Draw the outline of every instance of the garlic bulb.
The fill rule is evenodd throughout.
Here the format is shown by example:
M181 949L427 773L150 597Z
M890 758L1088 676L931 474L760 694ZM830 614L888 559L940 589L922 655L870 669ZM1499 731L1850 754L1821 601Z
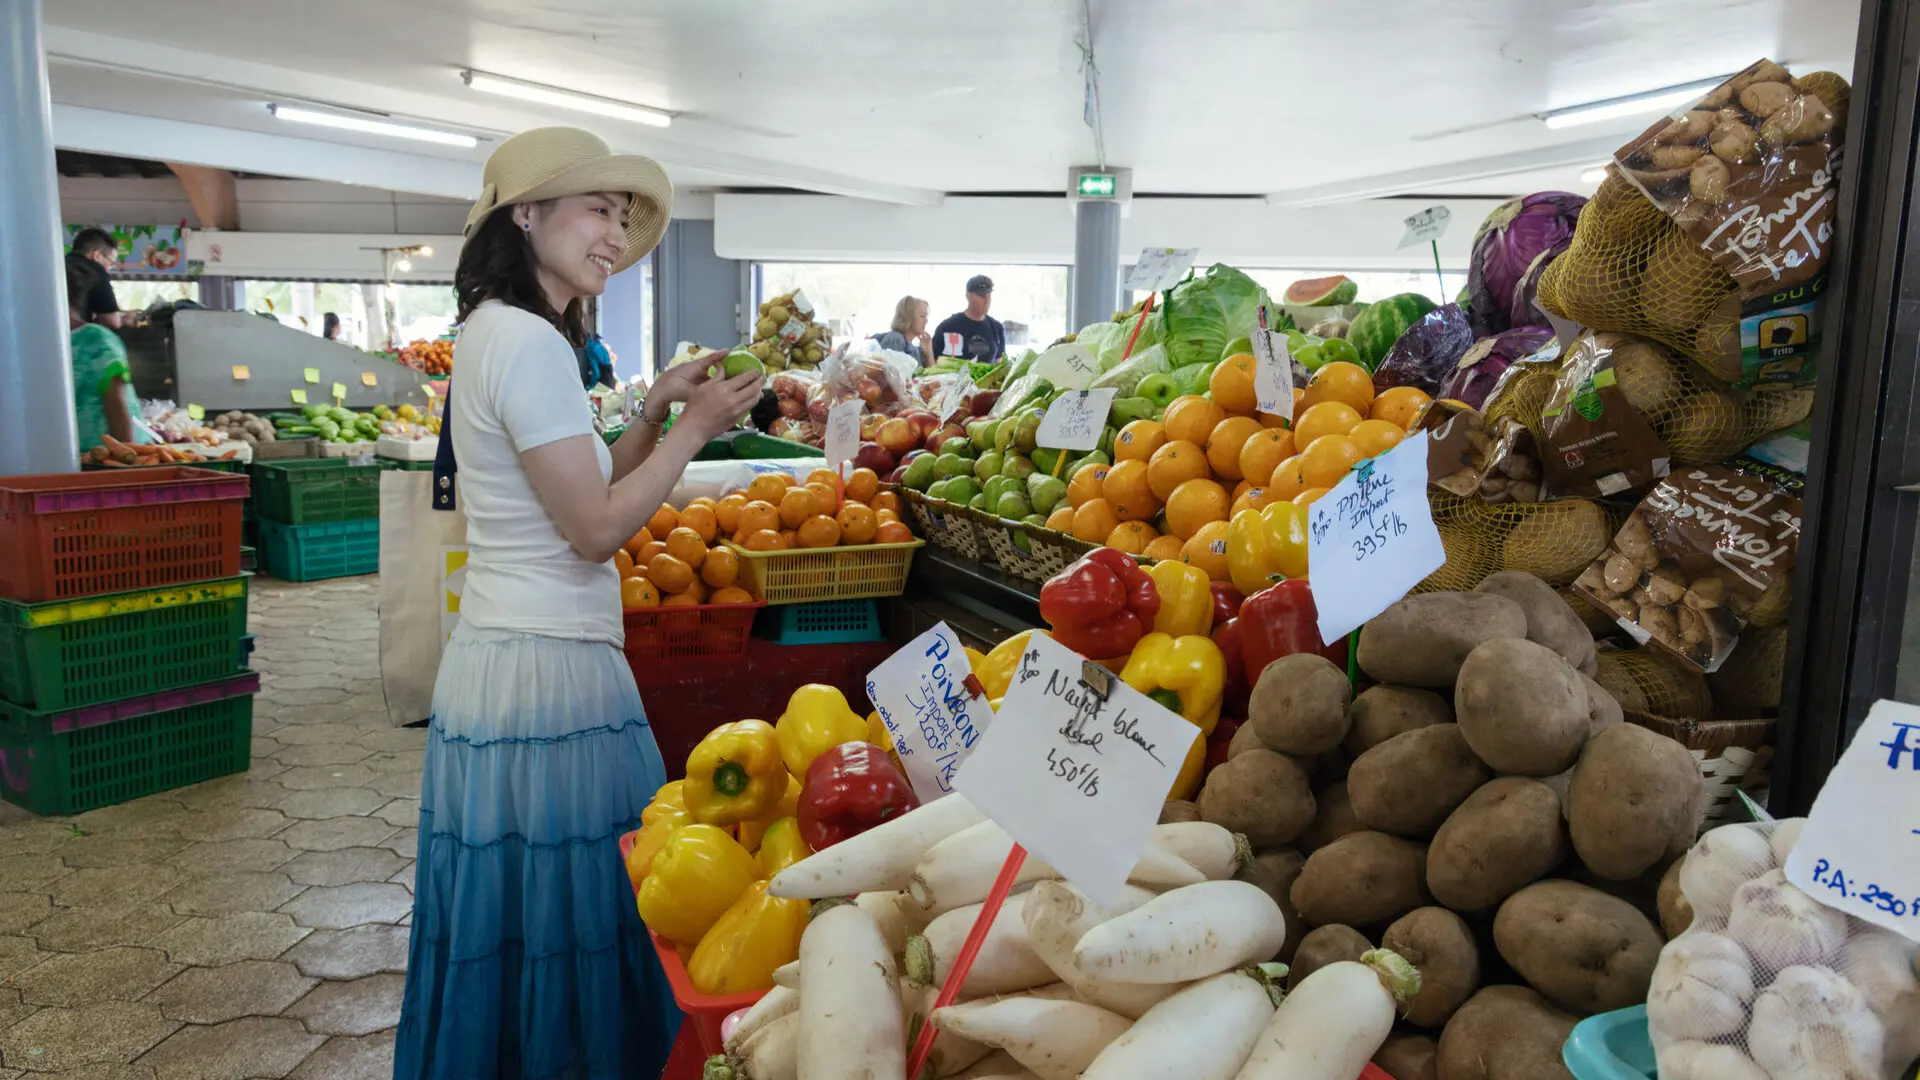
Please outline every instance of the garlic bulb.
M1882 1080L1884 1030L1859 989L1828 968L1797 965L1786 968L1756 1000L1747 1039L1752 1059L1775 1080Z
M1735 889L1775 867L1768 837L1751 825L1733 824L1716 828L1703 835L1686 856L1680 871L1680 888L1698 917L1723 920L1729 916Z
M1761 974L1799 964L1824 964L1835 956L1848 935L1847 915L1821 904L1788 882L1783 871L1775 868L1735 889L1727 930L1730 936L1745 948Z
M1916 972L1916 962L1920 962L1920 945L1882 928L1856 923L1854 932L1843 947L1834 965L1839 974L1860 990L1887 1033L1886 1064L1888 1074L1899 1073L1920 1055L1920 973Z
M1769 837L1769 842L1775 863L1784 868L1789 854L1799 838L1806 822L1806 818L1793 818L1777 821Z
M1749 1009L1755 993L1751 963L1744 948L1730 938L1714 933L1691 932L1668 944L1662 952L1650 984L1647 1003L1649 1027L1664 1036L1679 1039L1708 1039L1740 1031L1747 1025Z
M1765 1072L1737 1047L1694 1041L1683 1041L1665 1047L1658 1055L1658 1075L1661 1080L1771 1080Z

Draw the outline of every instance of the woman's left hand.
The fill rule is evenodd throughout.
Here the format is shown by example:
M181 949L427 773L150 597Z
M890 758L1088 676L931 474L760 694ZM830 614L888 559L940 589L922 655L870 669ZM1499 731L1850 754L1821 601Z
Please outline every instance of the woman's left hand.
M646 420L657 423L664 420L669 406L674 403L687 401L695 389L710 379L712 370L725 358L725 353L715 353L710 360L705 358L687 361L668 368L651 387L645 399Z

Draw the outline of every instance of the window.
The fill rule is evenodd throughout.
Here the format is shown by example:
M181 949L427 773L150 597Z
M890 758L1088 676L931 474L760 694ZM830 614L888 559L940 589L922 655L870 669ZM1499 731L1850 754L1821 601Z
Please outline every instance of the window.
M450 285L286 281L280 280L244 280L237 283L235 303L241 310L269 314L286 326L317 335L323 334L326 314L335 314L341 321L340 343L371 351L388 350L422 338L435 338L452 329L456 307L455 293Z
M170 280L116 280L111 283L118 306L123 311L143 311L157 303L169 303L180 300L200 302L199 282L191 279Z
M1042 349L1068 332L1068 270L1067 266L838 263L757 263L755 305L767 298L801 288L819 316L829 321L837 340L868 337L889 330L899 298L910 295L927 300L929 309L928 333L946 317L965 308L965 282L974 274L986 274L995 283L991 314L1006 324L1009 350Z
M396 347L415 340L439 338L453 329L457 310L457 297L451 285L398 284L384 287L388 303L393 343Z
M1422 270L1353 272L1345 274L1358 285L1357 299L1367 303L1405 292L1420 293L1440 305L1452 301L1466 288L1467 276L1464 272L1446 272L1439 282L1431 268ZM1269 294L1278 299L1289 285L1303 279L1333 276L1341 271L1261 268L1245 270L1248 275L1268 290Z

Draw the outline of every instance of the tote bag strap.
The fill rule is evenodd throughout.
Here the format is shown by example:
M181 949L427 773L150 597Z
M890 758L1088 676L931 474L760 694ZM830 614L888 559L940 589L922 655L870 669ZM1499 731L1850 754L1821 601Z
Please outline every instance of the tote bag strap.
M455 477L457 466L451 436L453 417L451 406L451 383L449 383L432 473L432 509L436 511L454 511L457 507Z

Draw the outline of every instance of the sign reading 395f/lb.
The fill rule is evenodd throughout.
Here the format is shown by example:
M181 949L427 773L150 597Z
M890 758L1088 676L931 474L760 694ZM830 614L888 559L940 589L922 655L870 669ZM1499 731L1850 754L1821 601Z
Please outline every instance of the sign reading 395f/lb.
M1433 520L1426 493L1428 444L1425 433L1415 434L1384 454L1363 462L1309 507L1308 515L1309 568L1323 641L1331 643L1395 603L1447 559Z

